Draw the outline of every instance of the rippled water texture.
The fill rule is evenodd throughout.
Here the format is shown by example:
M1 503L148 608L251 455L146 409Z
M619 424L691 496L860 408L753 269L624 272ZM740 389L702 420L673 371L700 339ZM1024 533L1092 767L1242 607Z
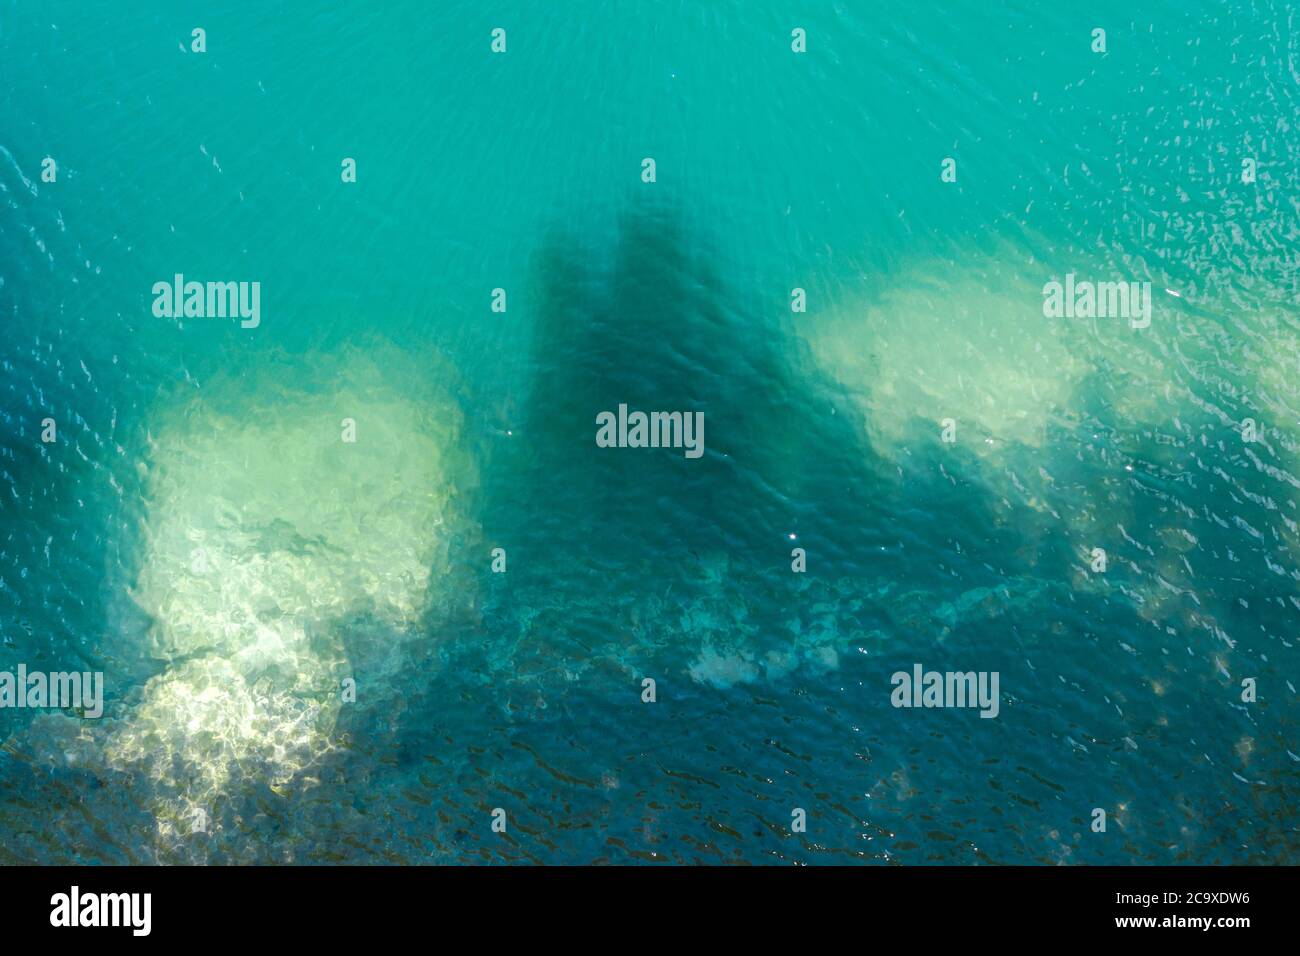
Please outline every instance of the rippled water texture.
M0 669L103 671L105 716L0 708L0 860L11 862L1300 863L1296 712L1300 455L1300 13L1282 2L1098 2L1085 15L1030 3L741 3L152 4L60 1L0 8ZM704 412L706 454L596 447L595 414L618 407ZM891 675L913 667L1000 673L1000 713L891 707ZM261 283L261 323L155 317L151 287L173 277ZM1042 287L1067 276L1151 283L1153 321L1044 317ZM507 53L490 52L492 28L507 29ZM342 157L357 160L357 182L340 182Z

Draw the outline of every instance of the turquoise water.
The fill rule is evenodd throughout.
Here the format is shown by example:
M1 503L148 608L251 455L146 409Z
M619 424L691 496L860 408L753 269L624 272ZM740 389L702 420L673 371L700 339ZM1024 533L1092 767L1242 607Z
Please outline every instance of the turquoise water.
M9 2L0 11L0 668L103 671L105 716L0 708L0 858L7 862L1296 863L1300 857L1295 635L1300 617L1300 354L1297 12L1283 3L1096 2L1080 14L1021 3L604 3L168 4ZM705 412L706 454L595 447L595 414L618 407ZM261 283L261 324L154 316L152 286L174 276ZM1067 275L1152 283L1152 321L1044 317L1042 285ZM891 675L913 667L1000 673L1001 712L891 707Z

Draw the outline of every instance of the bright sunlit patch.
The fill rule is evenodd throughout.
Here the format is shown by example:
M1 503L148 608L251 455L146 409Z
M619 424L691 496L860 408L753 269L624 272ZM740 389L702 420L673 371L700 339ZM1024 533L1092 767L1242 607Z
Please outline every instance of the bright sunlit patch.
M170 665L144 687L139 703L113 729L106 750L110 766L143 769L176 799L157 808L160 827L186 833L238 775L280 787L327 752L342 702L341 683L351 672L339 625L363 616L399 629L412 627L428 604L433 576L445 573L453 495L470 479L459 447L461 418L457 405L430 389L409 384L429 379L429 371L389 354L382 363L357 355L305 369L280 369L264 383L249 378L213 384L185 405L162 410L155 420L140 568L133 598L153 619L148 653ZM355 443L344 440L343 420L355 422Z
M805 325L814 358L830 376L856 398L874 447L889 454L916 437L918 426L931 427L936 441L944 418L957 422L957 442L983 456L997 453L1002 442L1040 447L1052 417L1069 406L1071 395L1090 367L1070 343L1082 330L1043 318L1041 288L1046 266L1033 272L1009 270L992 260L978 260L959 269L932 263L901 278L868 301L845 307L820 322ZM1116 325L1115 335L1128 331Z

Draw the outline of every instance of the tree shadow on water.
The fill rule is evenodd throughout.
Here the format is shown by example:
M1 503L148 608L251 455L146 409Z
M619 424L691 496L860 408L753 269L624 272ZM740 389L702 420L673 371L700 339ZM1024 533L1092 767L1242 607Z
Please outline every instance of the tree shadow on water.
M570 235L554 234L543 242L535 261L536 316L530 366L535 379L518 457L510 463L508 489L502 481L486 522L518 532L526 526L539 546L562 545L571 563L586 555L608 572L639 567L639 554L683 557L718 548L740 553L763 533L761 517L777 491L767 487L771 441L794 425L773 323L752 308L720 278L707 247L693 240L680 214L670 207L645 205L623 212L612 248L595 248ZM601 448L596 443L598 413L618 413L620 403L632 411L704 413L703 455L690 459L685 448Z

